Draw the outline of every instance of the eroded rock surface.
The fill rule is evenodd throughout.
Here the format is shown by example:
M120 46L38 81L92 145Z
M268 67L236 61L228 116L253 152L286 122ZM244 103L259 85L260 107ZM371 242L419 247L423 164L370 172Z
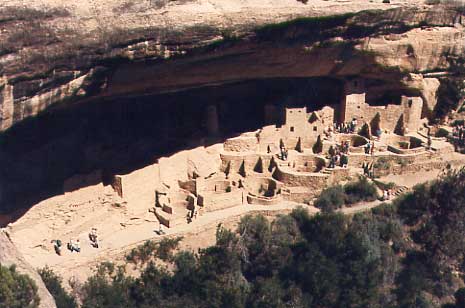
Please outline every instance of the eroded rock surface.
M124 95L157 92L258 78L362 75L366 77L372 76L391 83L391 87L413 87L422 93L430 109L434 108L437 81L419 83L409 77L409 73L421 74L429 72L444 71L455 73L462 62L464 30L463 8L457 7L429 6L418 0L400 1L384 4L379 1L356 0L350 1L316 1L306 4L293 0L279 1L232 0L210 1L143 1L136 4L127 0L73 2L64 0L33 1L25 8L20 0L9 0L0 4L0 76L0 130L5 130L24 119L37 114L50 106L85 97ZM274 27L261 27L302 17L338 15L346 15L321 19L307 19Z

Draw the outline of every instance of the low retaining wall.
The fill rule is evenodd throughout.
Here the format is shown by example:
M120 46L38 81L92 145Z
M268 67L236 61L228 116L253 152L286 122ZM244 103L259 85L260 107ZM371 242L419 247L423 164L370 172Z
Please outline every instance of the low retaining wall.
M273 176L275 178L286 185L291 187L302 186L317 190L318 189L326 185L329 177L327 174L319 173L300 173L292 171L288 168L285 168L281 166L278 166Z
M201 195L198 196L198 202L199 206L202 206L204 211L207 212L215 211L236 206L244 204L244 194L243 190L236 190L231 192L219 193L214 193L214 192Z
M255 137L246 137L243 136L234 138L227 139L224 143L224 147L225 151L240 152L256 152L258 149L258 139Z
M256 196L249 193L247 196L247 202L250 204L257 204L267 206L275 205L281 203L283 199L281 199L283 198L279 195L272 197Z

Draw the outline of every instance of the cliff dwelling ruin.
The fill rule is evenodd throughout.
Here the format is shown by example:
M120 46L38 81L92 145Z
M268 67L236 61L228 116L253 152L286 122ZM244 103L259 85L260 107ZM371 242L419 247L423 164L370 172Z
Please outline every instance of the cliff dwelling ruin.
M392 91L389 96L370 86L370 81L359 78L336 79L320 78L292 80L257 81L215 88L209 91L202 89L162 96L163 104L154 104L152 96L132 98L128 103L112 104L113 109L106 109L105 102L97 106L100 113L85 111L86 105L76 106L77 111L89 116L83 123L75 123L75 140L57 138L59 143L80 142L82 151L68 157L68 172L85 160L88 170L82 164L71 177L63 173L59 189L35 202L32 208L20 213L21 217L7 227L11 238L33 265L40 266L45 261L59 270L64 262L79 262L96 257L97 250L82 249L81 256L56 256L50 244L51 240L80 238L85 241L88 230L97 227L103 250L116 248L153 237L155 231L173 234L248 211L281 211L300 206L316 211L312 204L322 190L333 185L346 182L359 176L382 177L424 172L434 175L448 165L461 165L464 160L463 155L454 151L454 147L445 137L435 137L424 115L423 99L408 92ZM57 162L47 161L47 168L63 164L57 154ZM101 117L105 112L115 112L113 116ZM53 129L46 136L60 133ZM155 149L164 149L154 157ZM32 224L39 218L42 224ZM133 100L148 101L141 104ZM197 96L202 91L206 96Z

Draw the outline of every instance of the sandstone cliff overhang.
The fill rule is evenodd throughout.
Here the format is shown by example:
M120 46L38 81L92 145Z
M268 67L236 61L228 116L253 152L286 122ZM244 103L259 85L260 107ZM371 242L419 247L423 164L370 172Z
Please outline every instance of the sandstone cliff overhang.
M258 3L251 1L241 5L234 0L221 1L214 6L208 2L175 1L171 2L153 1L150 7L122 1L100 1L99 6L91 5L91 1L72 7L60 6L61 2L52 2L45 8L33 3L27 8L13 5L18 1L14 0L0 6L0 40L0 122L0 131L5 131L16 123L56 105L65 106L72 101L81 101L106 96L115 96L165 92L208 85L263 78L330 76L346 77L354 75L377 78L393 84L391 87L415 89L421 93L431 110L435 106L438 83L436 78L423 78L421 73L442 72L457 74L462 72L464 44L464 9L459 6L430 6L414 0L392 5L358 0L346 3L323 1L310 5L292 0Z

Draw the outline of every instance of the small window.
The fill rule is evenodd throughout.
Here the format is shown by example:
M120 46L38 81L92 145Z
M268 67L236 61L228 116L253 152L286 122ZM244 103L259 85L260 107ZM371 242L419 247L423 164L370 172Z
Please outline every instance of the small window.
M300 113L301 113L301 110L297 111Z
M317 126L313 126L313 131L317 132L315 131L317 131Z
M291 133L292 132L294 132L294 127L292 125L290 128Z
M357 106L358 109L362 108L360 107L362 106Z
M292 113L292 111L289 111L289 113Z
M408 102L409 109L410 108L412 107L412 103L413 103L412 99L409 99Z

